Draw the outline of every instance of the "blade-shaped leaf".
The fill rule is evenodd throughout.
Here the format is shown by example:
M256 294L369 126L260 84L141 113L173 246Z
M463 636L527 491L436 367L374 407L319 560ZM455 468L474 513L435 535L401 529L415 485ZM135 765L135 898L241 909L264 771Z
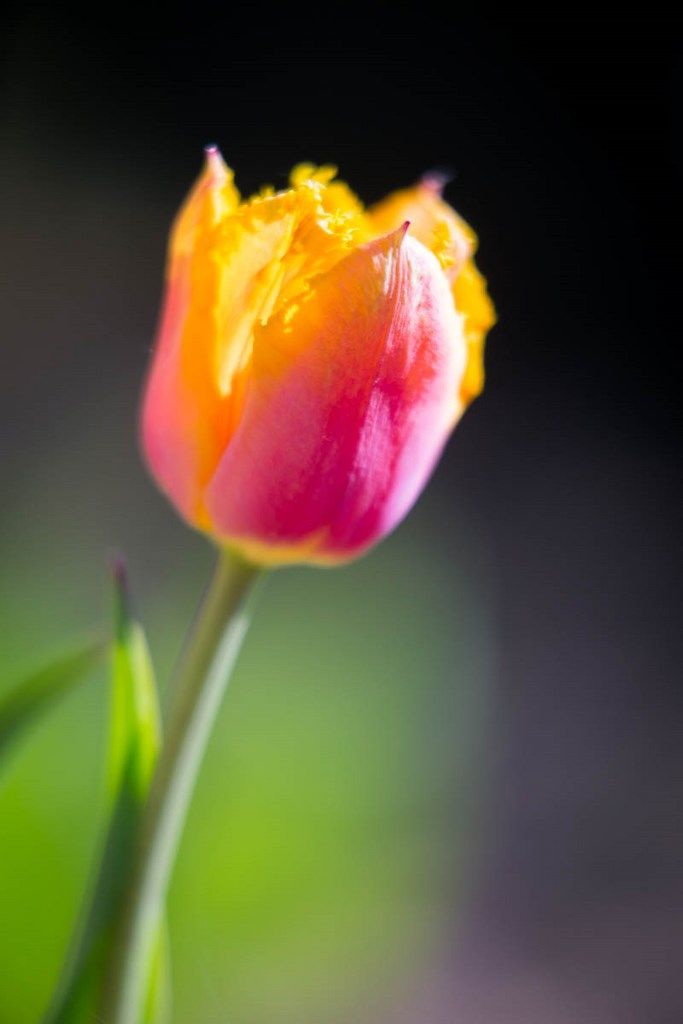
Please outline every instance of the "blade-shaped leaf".
M156 686L151 658L142 626L131 614L125 574L122 563L115 565L115 631L113 653L113 675L108 772L108 786L110 797L113 801L117 800L123 791L128 790L132 801L140 806L145 801L161 742L160 718Z
M107 779L107 818L106 833L91 893L56 995L45 1019L45 1024L88 1024L97 1019L110 952L115 939L116 921L124 886L134 855L140 817L149 789L160 745L160 720L153 668L144 632L140 624L131 614L123 565L118 562L114 569L115 591L115 625L112 656L112 680ZM165 962L165 926L162 920L159 925L159 939L149 966L148 1005L141 1017L141 1024L160 1024L166 1011Z
M48 708L52 703L86 678L106 653L106 645L100 640L89 642L80 648L62 656L32 674L0 700L0 762L11 746L33 719Z

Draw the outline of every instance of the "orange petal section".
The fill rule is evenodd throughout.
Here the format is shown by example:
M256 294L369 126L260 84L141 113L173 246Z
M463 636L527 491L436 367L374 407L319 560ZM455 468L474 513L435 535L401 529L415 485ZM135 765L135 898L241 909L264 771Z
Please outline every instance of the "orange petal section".
M216 388L211 347L217 328L217 301L222 273L221 265L215 257L217 236L223 220L238 208L239 196L234 186L232 173L223 162L217 150L209 148L204 169L177 217L171 234L165 295L154 354L146 386L141 423L142 445L151 468L160 485L188 519L195 520L201 503L201 481L209 478L223 449L226 435L222 397Z

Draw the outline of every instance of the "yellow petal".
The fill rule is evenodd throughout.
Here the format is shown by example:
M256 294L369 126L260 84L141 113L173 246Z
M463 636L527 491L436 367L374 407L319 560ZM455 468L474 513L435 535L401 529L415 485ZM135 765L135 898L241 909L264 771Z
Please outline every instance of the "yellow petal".
M343 257L356 240L358 233L344 216L329 213L325 205L330 202L325 185L311 177L300 181L295 188L271 195L262 194L241 205L234 213L223 220L213 256L220 269L220 286L215 309L217 321L213 336L215 373L218 390L225 396L231 392L240 373L250 360L255 326L266 324L270 317L302 297L309 289L311 280L329 269Z
M461 386L461 397L465 406L481 393L484 385L484 346L487 332L496 322L495 310L487 290L485 279L478 269L473 259L468 259L452 285L456 308L463 315L465 340L467 344L467 362Z

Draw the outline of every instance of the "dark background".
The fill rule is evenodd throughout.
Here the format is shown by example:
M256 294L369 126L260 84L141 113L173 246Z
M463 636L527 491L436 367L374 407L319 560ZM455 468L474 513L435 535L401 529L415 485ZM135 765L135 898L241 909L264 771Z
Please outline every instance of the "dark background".
M433 485L475 524L485 549L497 645L474 883L440 957L410 1000L394 1007L389 1020L433 1024L674 1024L683 1018L682 750L678 423L680 323L680 235L677 222L680 137L673 113L680 74L678 25L653 7L614 17L591 12L465 16L419 8L364 14L343 6L282 8L279 13L195 4L153 19L121 11L91 20L65 12L15 9L4 23L2 95L2 401L3 489L11 492L27 469L24 457L79 395L125 389L134 403L155 321L166 232L174 209L199 167L201 146L216 141L246 194L267 181L282 187L290 166L303 159L333 163L367 202L439 165L455 172L447 196L480 234L480 259L500 315L487 350L487 389L459 427Z

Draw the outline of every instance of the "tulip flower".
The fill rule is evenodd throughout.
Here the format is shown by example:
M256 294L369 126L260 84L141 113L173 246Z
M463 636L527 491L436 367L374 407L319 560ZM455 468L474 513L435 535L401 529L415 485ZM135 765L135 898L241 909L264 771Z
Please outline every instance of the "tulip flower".
M216 147L210 147L202 173L181 210L172 231L164 306L142 407L142 447L155 480L187 521L257 565L295 563L335 564L358 556L387 534L404 517L424 487L455 424L483 384L482 355L484 336L495 319L485 284L474 263L475 234L441 198L441 183L431 176L366 211L332 168L295 167L288 190L276 193L269 189L243 202Z

